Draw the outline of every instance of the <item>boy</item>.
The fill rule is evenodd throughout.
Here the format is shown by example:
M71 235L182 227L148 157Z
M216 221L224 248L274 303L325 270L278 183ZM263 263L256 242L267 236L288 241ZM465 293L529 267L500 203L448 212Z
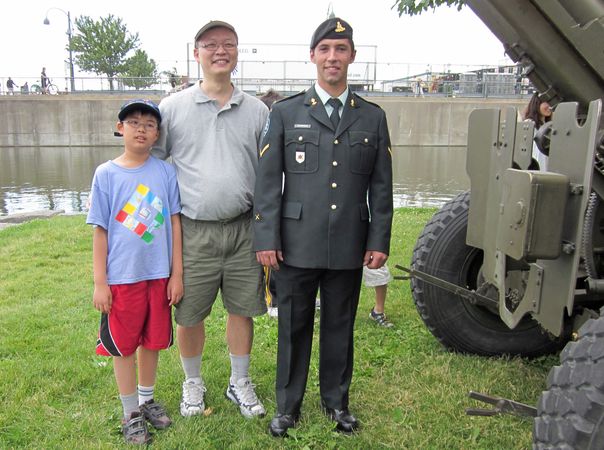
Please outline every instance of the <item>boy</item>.
M164 429L172 423L163 407L154 401L154 388L159 350L168 348L172 343L171 306L178 303L183 296L182 265L182 245L180 215L180 201L175 169L170 165L151 156L150 149L158 138L161 115L157 104L146 100L132 100L123 105L118 115L117 132L124 137L124 152L118 157L101 165L96 169L92 185L90 209L86 223L95 225L93 239L94 307L102 313L96 354L113 357L115 376L123 408L122 432L127 443L145 444L151 441L145 419L157 429ZM136 382L136 353L138 348L138 396Z

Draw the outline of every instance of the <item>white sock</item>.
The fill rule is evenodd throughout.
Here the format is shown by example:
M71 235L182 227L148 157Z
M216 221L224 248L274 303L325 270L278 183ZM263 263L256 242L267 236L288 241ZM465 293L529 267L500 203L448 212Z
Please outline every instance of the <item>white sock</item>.
M245 355L236 355L230 354L231 366L231 372L230 383L234 384L241 379L249 376L250 356L249 354Z
M120 394L120 399L122 403L124 418L127 420L129 420L132 413L139 411L138 398L136 390L134 393L125 395Z
M154 385L152 386L146 387L148 386L143 386L139 384L137 389L138 391L138 402L139 406L142 405L148 401L153 400L154 396Z
M182 365L186 380L195 379L201 381L201 371L202 357L200 354L199 356L189 357L180 357Z

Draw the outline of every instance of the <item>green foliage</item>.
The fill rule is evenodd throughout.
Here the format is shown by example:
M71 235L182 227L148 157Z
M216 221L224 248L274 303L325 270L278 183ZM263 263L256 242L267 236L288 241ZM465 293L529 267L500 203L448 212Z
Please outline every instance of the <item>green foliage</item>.
M97 21L87 16L81 16L75 19L77 33L72 39L72 48L76 55L76 60L79 66L84 70L112 77L124 71L126 54L138 46L138 34L132 35L128 33L126 25L122 23L122 19L110 15Z
M122 74L124 84L138 89L150 87L157 82L158 73L157 72L157 66L154 60L149 58L147 54L144 50L137 49L132 57L128 58L125 63L126 69Z
M397 7L400 17L404 14L412 16L414 15L418 15L430 9L434 10L441 5L456 6L458 11L461 10L465 3L465 0L395 0L393 7Z
M98 75L105 74L109 79L111 88L113 89L113 81L116 76L128 70L126 55L138 47L139 43L138 33L130 34L121 19L110 14L106 17L96 21L88 16L81 16L75 19L77 33L72 38L72 49L75 53L75 59L78 66L84 70Z
M183 375L176 346L161 352L156 389L157 398L165 405L174 422L168 430L155 432L153 449L463 449L530 449L532 421L511 416L471 417L464 414L464 407L485 407L467 397L467 391L474 390L535 405L555 356L530 360L518 358L485 358L446 352L424 326L412 302L408 281L395 280L389 285L386 312L395 326L389 330L378 328L367 318L374 301L374 290L363 286L355 328L355 362L349 407L362 423L361 431L352 437L333 432L333 424L321 413L318 374L318 311L316 316L311 367L300 424L287 439L272 439L266 428L276 407L274 389L278 321L265 315L255 319L251 372L259 395L267 409L267 418L246 420L223 395L229 375L229 360L225 340L226 313L219 299L205 323L206 335L202 369L208 391L206 397L207 416L183 418L178 413ZM63 216L28 223L0 230L0 418L0 448L63 449L96 449L125 448L120 432L121 408L110 359L94 355L100 315L92 306L92 231L81 216ZM434 210L412 208L396 210L389 263L393 275L403 275L394 265L408 265L416 238Z

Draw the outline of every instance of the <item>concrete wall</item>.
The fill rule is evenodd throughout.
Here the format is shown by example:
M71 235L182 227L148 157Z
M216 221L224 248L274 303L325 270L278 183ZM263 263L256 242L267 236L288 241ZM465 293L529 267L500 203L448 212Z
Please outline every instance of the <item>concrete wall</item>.
M35 146L108 146L121 145L121 141L113 136L119 107L133 95L74 95L42 96L34 95L20 96L0 96L0 147ZM393 146L462 146L466 144L468 116L473 109L512 106L522 109L527 100L519 99L420 98L389 96L367 98L373 102L379 104L387 113ZM151 100L160 101L160 96L149 96Z
M117 114L122 104L133 96L109 95L64 95L52 96L30 95L16 96L1 96L0 101L0 134L0 146L106 146L121 145L120 139L113 136L117 120ZM159 96L150 97L151 100L159 101Z
M446 98L438 97L427 98L399 97L372 97L368 99L378 104L386 111L392 146L465 146L467 142L468 119L471 112L475 109L514 107L521 111L527 105L527 100L521 99Z

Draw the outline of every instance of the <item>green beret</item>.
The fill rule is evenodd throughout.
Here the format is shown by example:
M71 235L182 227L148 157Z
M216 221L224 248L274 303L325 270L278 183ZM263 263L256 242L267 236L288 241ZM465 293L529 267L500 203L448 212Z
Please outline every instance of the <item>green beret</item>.
M354 47L353 40L353 29L347 22L340 18L335 17L326 20L320 24L313 34L311 41L310 48L314 49L319 42L324 39L349 39Z

